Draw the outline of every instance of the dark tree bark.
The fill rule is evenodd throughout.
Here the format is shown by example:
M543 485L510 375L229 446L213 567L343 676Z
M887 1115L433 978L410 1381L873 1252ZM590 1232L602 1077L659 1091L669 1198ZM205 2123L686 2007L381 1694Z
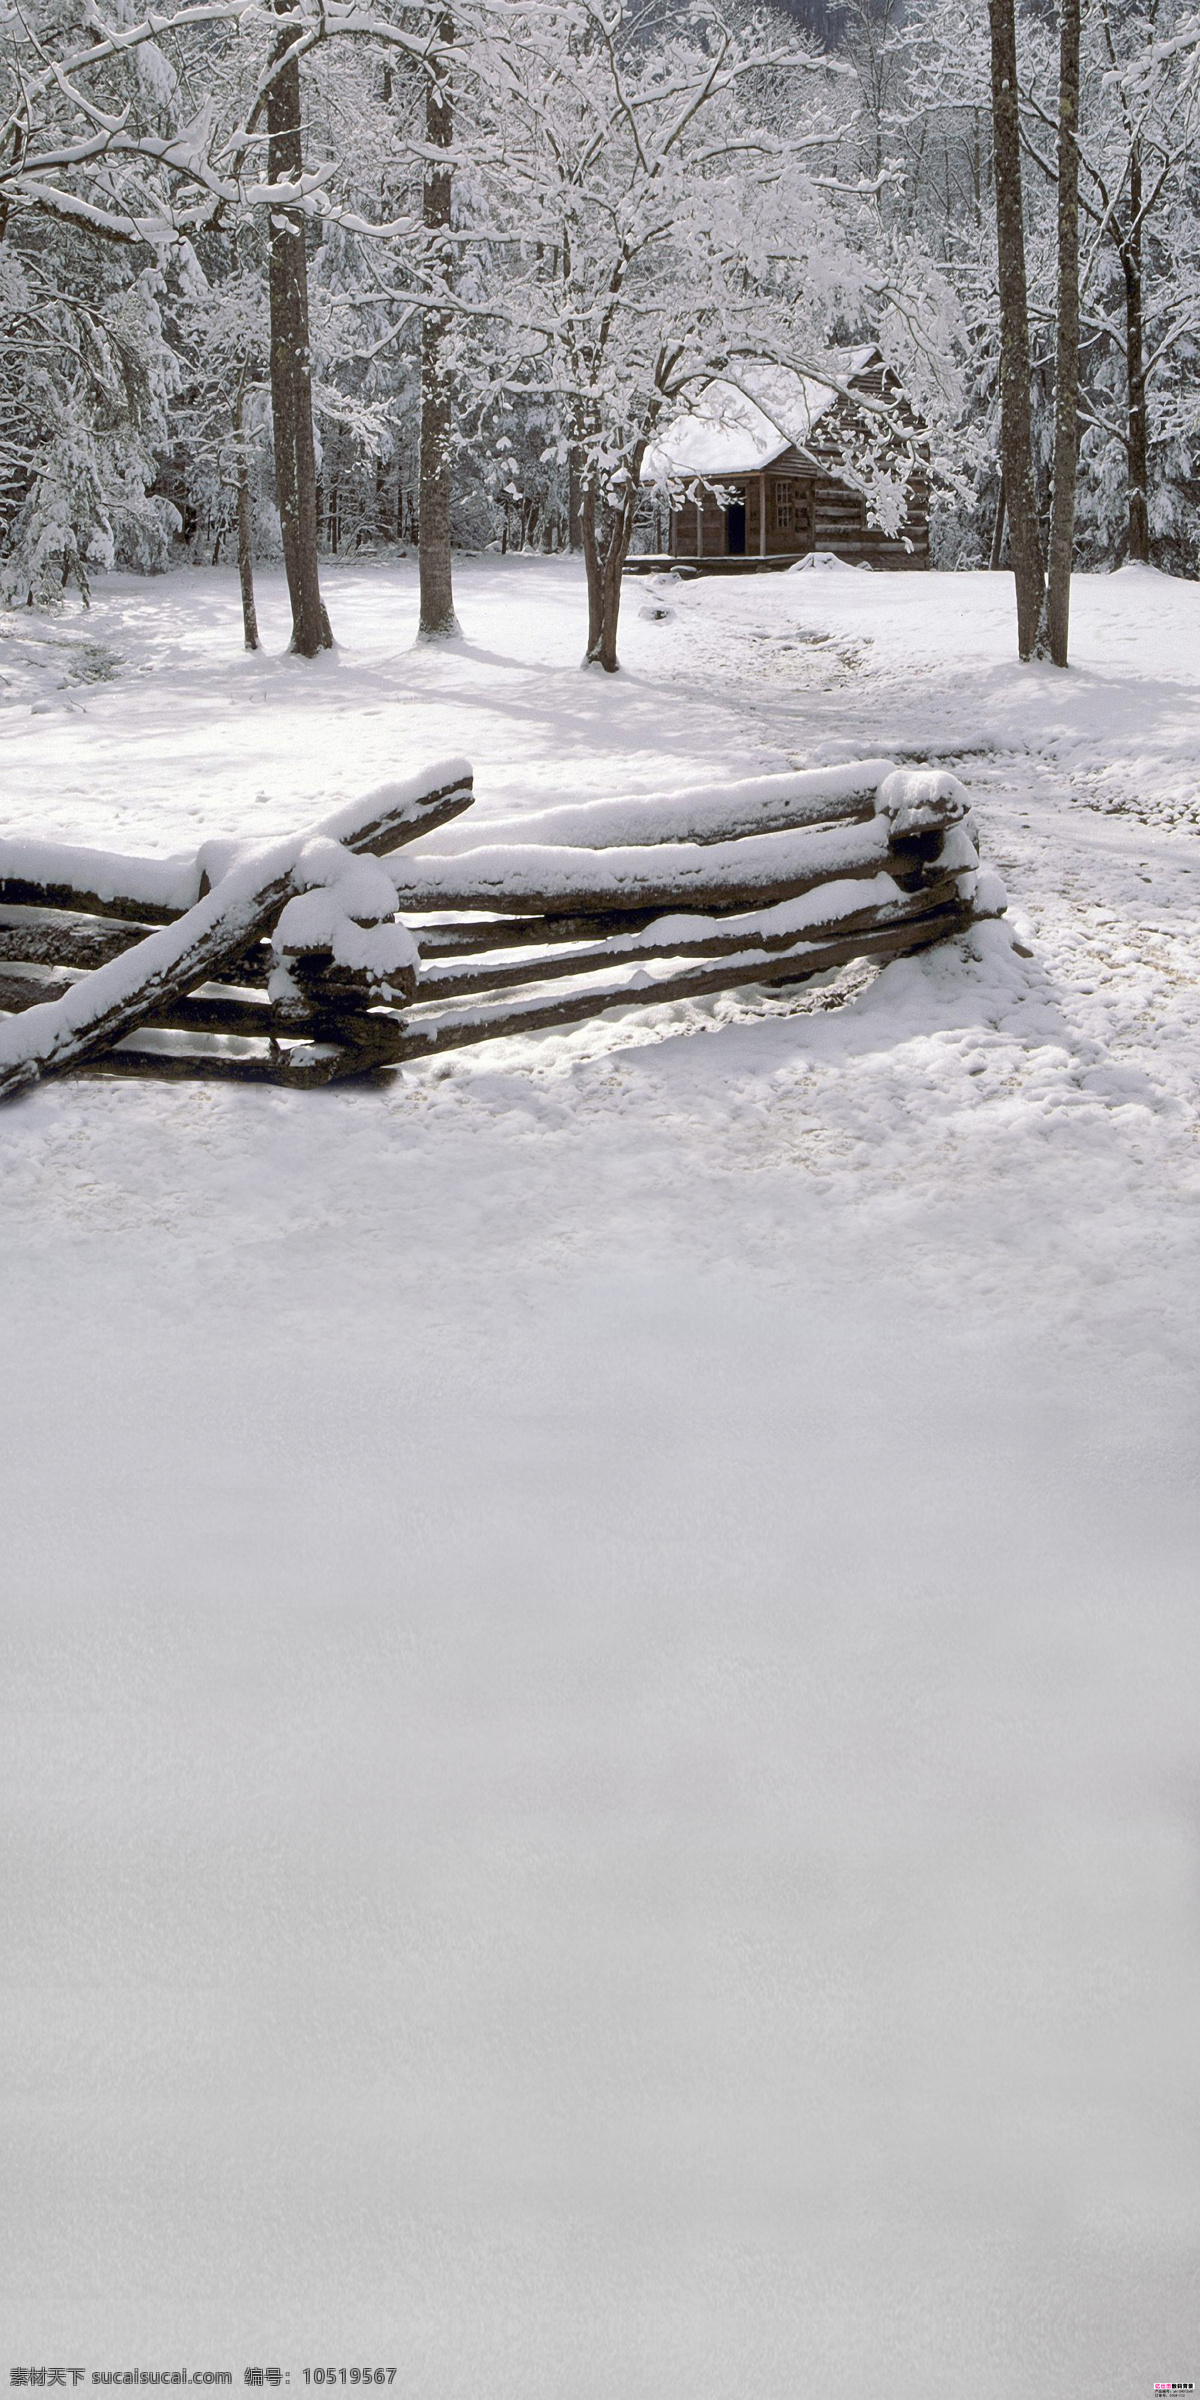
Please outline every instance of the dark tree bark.
M234 401L233 422L236 444L236 497L238 561L245 649L254 653L260 646L255 600L253 574L252 513L249 467L244 440L244 387L239 384Z
M1148 420L1145 363L1143 246L1143 169L1140 145L1135 141L1130 154L1130 210L1128 231L1121 236L1120 251L1125 288L1127 382L1128 554L1131 561L1150 563L1150 544L1148 510Z
M632 535L637 481L632 479L624 498L614 502L598 494L594 480L585 477L581 496L580 525L586 570L588 601L588 632L584 666L598 665L608 672L618 671L617 636L622 574Z
M454 609L451 554L451 482L452 394L444 357L450 318L445 312L427 309L422 324L419 527L420 639L456 636L460 631ZM430 63L426 100L426 141L433 149L449 150L453 134L453 110L448 84L449 68L445 50L454 40L454 18L447 11L438 18L439 51ZM423 223L434 236L451 225L452 177L449 166L428 165L423 184ZM449 246L433 244L434 262L446 278L451 268Z
M270 364L276 476L282 541L292 616L291 650L310 659L333 641L321 599L318 574L315 442L313 428L306 236L304 216L275 205L269 209ZM282 66L269 85L267 98L268 174L272 184L299 180L303 172L299 61L293 57ZM295 31L289 26L280 34L276 58L284 58ZM276 0L277 12L286 18L288 11Z
M989 563L990 571L1000 571L1002 564L1006 518L1006 496L1003 472L1000 476Z
M572 445L568 458L568 547L572 554L578 553L583 545L581 510L581 480L578 450Z
M1054 450L1047 603L1047 636L1052 663L1065 669L1068 662L1071 574L1073 565L1078 445L1079 335L1079 172L1078 127L1080 88L1080 0L1060 0L1060 57L1057 208L1058 270Z
M1044 602L1044 566L1039 528L1032 444L1029 334L1022 198L1016 50L1015 0L989 0L1001 339L1001 447L1016 595L1019 657L1024 661L1035 655Z

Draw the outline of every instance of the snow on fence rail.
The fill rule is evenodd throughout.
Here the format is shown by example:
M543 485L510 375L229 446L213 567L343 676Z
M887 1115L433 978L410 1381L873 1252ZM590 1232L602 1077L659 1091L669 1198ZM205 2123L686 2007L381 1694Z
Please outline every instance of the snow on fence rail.
M457 820L472 806L471 768L455 758L342 809L310 832L266 846L210 840L194 856L157 861L0 836L0 1021L0 1100L62 1070L266 1080L309 1086L488 1039L577 1021L617 1005L675 1001L746 984L796 983L860 957L884 961L942 940L1006 905L998 878L981 869L965 791L951 775L873 760L648 798L566 803L535 816L491 822L484 842Z

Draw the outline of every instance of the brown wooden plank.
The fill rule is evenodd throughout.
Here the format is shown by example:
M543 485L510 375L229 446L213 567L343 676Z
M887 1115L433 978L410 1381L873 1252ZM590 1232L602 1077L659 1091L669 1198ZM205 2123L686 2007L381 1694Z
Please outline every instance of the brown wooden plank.
M870 876L893 867L888 821L878 816L866 824L766 833L711 845L673 844L652 852L634 847L597 852L483 847L463 854L412 861L397 876L398 905L403 911L471 910L558 916L630 909L701 908L708 912L768 906L795 897L827 881Z
M878 787L895 766L892 759L875 757L837 766L731 779L662 793L564 801L534 810L491 818L485 826L468 825L449 845L434 844L439 856L458 855L485 842L487 846L578 848L591 852L685 843L705 846L771 832L869 820L875 812Z
M154 1049L135 1044L115 1048L71 1071L82 1076L179 1082L218 1081L281 1085L308 1091L365 1071L357 1054L344 1053L334 1045L294 1044L271 1055L268 1051L238 1052L231 1047Z
M88 913L94 916L134 922L141 929L135 938L143 938L145 927L171 923L184 912L182 906L162 904L143 891L135 894L119 892L106 899L82 882L65 880L72 870L64 868L63 880L41 879L0 871L0 901L51 910ZM139 861L121 862L135 872Z
M147 921L126 922L74 912L7 904L0 906L0 960L91 969L122 953L154 929Z
M523 1000L463 1009L409 1020L399 1055L401 1062L423 1059L454 1047L575 1023L615 1007L651 1007L749 985L808 980L861 957L883 961L923 948L963 931L971 922L970 909L955 905L910 922L816 944L801 944L784 953L749 952L733 960L720 959L694 963L677 974L638 985L630 978L621 986L591 984L558 996L531 995Z
M626 934L653 923L660 910L649 909L569 915L501 917L473 916L431 925L415 924L411 927L423 961L471 955L486 950L594 940L612 934Z
M232 988L212 987L174 1000L162 1010L150 1012L145 1021L149 1024L268 1037L275 1031L271 1006L264 993ZM0 964L0 1010L15 1014L64 996L81 981L81 971L32 965Z
M30 1008L61 997L70 990L78 979L76 974L59 968L27 963L6 962L0 965L0 1011L19 1015Z
M394 1063L403 1053L403 1028L397 1018L375 1015L357 1020L352 1040L317 1027L312 1036L280 1042L257 1041L251 1046L220 1038L201 1039L185 1030L141 1028L118 1045L71 1071L78 1074L179 1081L197 1079L281 1084L302 1090L375 1072Z
M420 1003L489 990L509 989L620 965L634 966L656 957L721 957L759 947L767 953L796 948L796 931L773 931L767 918L731 920L729 924L699 915L687 922L671 912L637 934L623 934L584 946L568 945L545 954L514 958L505 951L450 963L423 965L416 996ZM819 941L927 917L931 910L954 905L956 882L952 876L937 878L901 904L894 902L851 910L806 929L804 940Z

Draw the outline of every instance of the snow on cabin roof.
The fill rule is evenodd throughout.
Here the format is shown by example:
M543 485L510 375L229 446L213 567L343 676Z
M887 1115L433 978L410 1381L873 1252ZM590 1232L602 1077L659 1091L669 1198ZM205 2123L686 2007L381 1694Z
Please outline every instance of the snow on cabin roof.
M833 387L784 366L755 362L744 367L737 384L720 378L707 385L694 408L673 421L646 453L642 482L653 482L665 475L712 479L760 472L794 446L802 453L815 425L838 397ZM877 348L869 345L830 355L844 383L880 360Z
M791 446L790 438L746 394L721 380L708 385L695 409L674 421L647 452L642 480L658 480L663 474L709 476L759 472Z

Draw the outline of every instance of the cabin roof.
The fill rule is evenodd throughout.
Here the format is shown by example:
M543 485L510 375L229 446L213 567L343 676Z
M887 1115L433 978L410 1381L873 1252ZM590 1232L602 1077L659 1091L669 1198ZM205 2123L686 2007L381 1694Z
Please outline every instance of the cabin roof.
M788 368L763 362L746 362L736 383L720 378L707 385L693 408L673 421L647 451L641 480L652 483L666 476L696 476L708 480L760 472L795 448L801 463L811 474L823 471L804 448L819 420L839 398L833 387ZM830 355L844 383L879 363L881 353L869 344Z

